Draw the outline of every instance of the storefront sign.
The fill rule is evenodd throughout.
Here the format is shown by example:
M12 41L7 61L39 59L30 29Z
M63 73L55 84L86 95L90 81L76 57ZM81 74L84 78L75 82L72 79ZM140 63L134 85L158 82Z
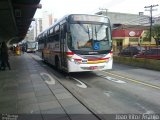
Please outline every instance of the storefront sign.
M129 36L133 37L134 36L137 34L133 31L130 31L129 34Z

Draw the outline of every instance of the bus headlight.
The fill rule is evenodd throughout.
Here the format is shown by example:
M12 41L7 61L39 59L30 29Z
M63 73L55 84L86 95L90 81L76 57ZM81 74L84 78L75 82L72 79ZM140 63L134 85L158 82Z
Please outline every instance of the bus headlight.
M71 60L69 61L74 62L74 59L72 58L69 59Z

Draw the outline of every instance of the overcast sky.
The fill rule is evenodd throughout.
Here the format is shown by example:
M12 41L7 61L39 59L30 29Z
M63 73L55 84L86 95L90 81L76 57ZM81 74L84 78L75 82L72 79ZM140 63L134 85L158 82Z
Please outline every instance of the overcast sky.
M154 11L153 12L154 17L156 15L160 16L160 4L160 0L41 0L42 8L42 9L37 10L36 14L35 15L36 18L41 17L42 17L42 12L47 11L50 13L53 13L56 18L59 18L65 15L65 14L76 13L82 13L93 14L99 11L99 8L103 8L108 9L109 12L118 12L127 13L138 14L138 12L144 12L145 15L149 15L150 13L149 11L145 11L145 6L156 5L158 4L159 6L157 7L155 7L153 8L158 10Z

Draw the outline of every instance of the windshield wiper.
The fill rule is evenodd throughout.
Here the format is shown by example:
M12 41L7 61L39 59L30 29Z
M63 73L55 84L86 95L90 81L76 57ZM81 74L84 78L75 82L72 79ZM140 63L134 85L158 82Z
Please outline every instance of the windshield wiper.
M89 41L90 39L89 28L87 24L87 29L82 25L84 24L82 24L78 22L78 23L88 35Z
M87 28L88 32L87 31L89 39L90 40L89 28L87 24Z
M97 34L96 25L95 27L95 31L96 41L97 39Z

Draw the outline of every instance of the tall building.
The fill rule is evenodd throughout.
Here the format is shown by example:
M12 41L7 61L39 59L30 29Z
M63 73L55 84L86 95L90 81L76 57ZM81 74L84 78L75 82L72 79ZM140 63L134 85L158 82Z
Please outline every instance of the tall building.
M54 23L54 18L55 20L53 13L48 13L50 12L47 11L43 12L42 21L42 29L44 30L50 26Z
M34 39L36 39L36 38L39 34L40 33L53 24L54 24L54 23L56 20L54 17L53 13L48 13L50 12L46 11L44 12L43 13L42 18L37 18L35 19L34 32Z
M34 41L40 32L41 33L43 29L42 28L42 18L36 18L33 26L34 32Z
M49 28L49 15L47 11L44 11L42 17L42 29L45 30L48 26Z
M30 29L32 30L28 31L28 34L26 36L26 40L29 41L34 41L34 29Z

